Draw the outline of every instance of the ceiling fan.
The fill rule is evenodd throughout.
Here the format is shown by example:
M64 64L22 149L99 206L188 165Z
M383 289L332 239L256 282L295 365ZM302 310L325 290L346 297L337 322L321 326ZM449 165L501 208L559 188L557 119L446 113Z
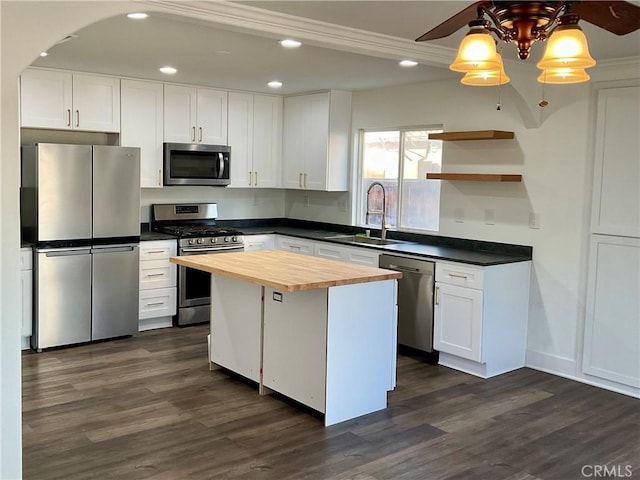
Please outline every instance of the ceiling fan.
M588 0L543 2L539 1L490 1L485 0L475 2L418 38L415 41L427 41L449 36L467 24L470 29L462 41L456 58L448 68L465 74L461 81L465 85L484 86L502 85L509 82L502 62L502 58L496 47L497 40L517 45L519 59L525 60L529 57L531 47L535 42L549 40L543 58L536 66L543 71L538 80L543 83L565 84L585 82L591 77L584 70L595 65L595 60L590 56L586 38L578 23L581 19L618 35L625 35L640 28L640 7L629 2Z
M559 25L577 24L580 19L618 35L625 35L640 28L640 7L625 1L611 1L583 0L581 1L556 1L550 2L528 1L477 1L416 39L416 41L427 41L449 36L467 24L471 27L481 25L496 35L500 40L517 45L520 59L528 58L531 46L536 41L546 40Z

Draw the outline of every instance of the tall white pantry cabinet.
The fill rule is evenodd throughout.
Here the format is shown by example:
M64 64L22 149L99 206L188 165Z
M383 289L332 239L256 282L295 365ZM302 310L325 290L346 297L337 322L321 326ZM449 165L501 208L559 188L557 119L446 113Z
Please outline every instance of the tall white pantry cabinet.
M640 85L625 87L601 88L598 92L594 163L594 176L587 286L583 357L583 373L635 388L640 388L640 137Z

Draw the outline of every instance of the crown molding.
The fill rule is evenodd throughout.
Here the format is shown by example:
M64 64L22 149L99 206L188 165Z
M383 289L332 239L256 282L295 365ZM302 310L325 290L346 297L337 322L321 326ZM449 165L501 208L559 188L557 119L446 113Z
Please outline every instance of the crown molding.
M409 40L387 35L352 28L266 10L242 4L225 1L197 1L187 2L171 0L138 0L137 3L165 13L180 15L221 25L233 30L256 34L256 32L275 38L293 37L310 45L371 56L396 60L411 59L422 64L440 67L448 65L457 52L453 49Z

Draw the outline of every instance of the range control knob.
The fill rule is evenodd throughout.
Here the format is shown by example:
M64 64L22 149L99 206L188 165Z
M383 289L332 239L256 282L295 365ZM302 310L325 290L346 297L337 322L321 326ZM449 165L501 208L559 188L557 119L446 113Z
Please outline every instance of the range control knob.
M193 239L189 239L188 242L189 245L193 245L194 242Z
M224 237L224 241L225 243L229 243L230 239L230 237Z
M216 243L216 239L217 238L213 237L210 239L210 243Z
M237 236L233 236L232 239L233 242L238 242L238 238Z
M198 244L202 244L203 243L203 239L202 238L198 238L197 241Z

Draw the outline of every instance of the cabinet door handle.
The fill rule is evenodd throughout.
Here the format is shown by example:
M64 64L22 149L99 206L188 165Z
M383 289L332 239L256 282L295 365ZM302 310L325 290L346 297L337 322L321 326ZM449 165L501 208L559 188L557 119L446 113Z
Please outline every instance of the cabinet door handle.
M435 305L439 305L439 287L436 287L435 290Z
M79 125L79 110L76 110L76 127L80 126Z
M199 127L199 142L202 142L203 135L203 131L202 127Z
M299 187L302 188L303 188L302 181L302 175L304 174L300 173L299 174Z
M158 172L158 186L162 186L162 169L159 169Z
M303 188L307 189L307 173L304 173L303 176Z
M192 142L195 142L196 140L196 128L194 125L192 128Z
M258 186L258 173L257 171L253 173L255 173L254 183L254 186Z
M164 305L164 302L157 302L153 303L147 303L146 307L160 306Z
M162 276L166 275L163 273L156 273L154 274L147 274L147 277L156 277Z
M67 126L70 127L71 125L71 109L67 109Z
M165 251L163 250L155 250L151 251L146 251L145 254L152 254L161 253L165 253Z
M468 279L468 276L466 275L450 273L447 275L450 277L464 279Z

